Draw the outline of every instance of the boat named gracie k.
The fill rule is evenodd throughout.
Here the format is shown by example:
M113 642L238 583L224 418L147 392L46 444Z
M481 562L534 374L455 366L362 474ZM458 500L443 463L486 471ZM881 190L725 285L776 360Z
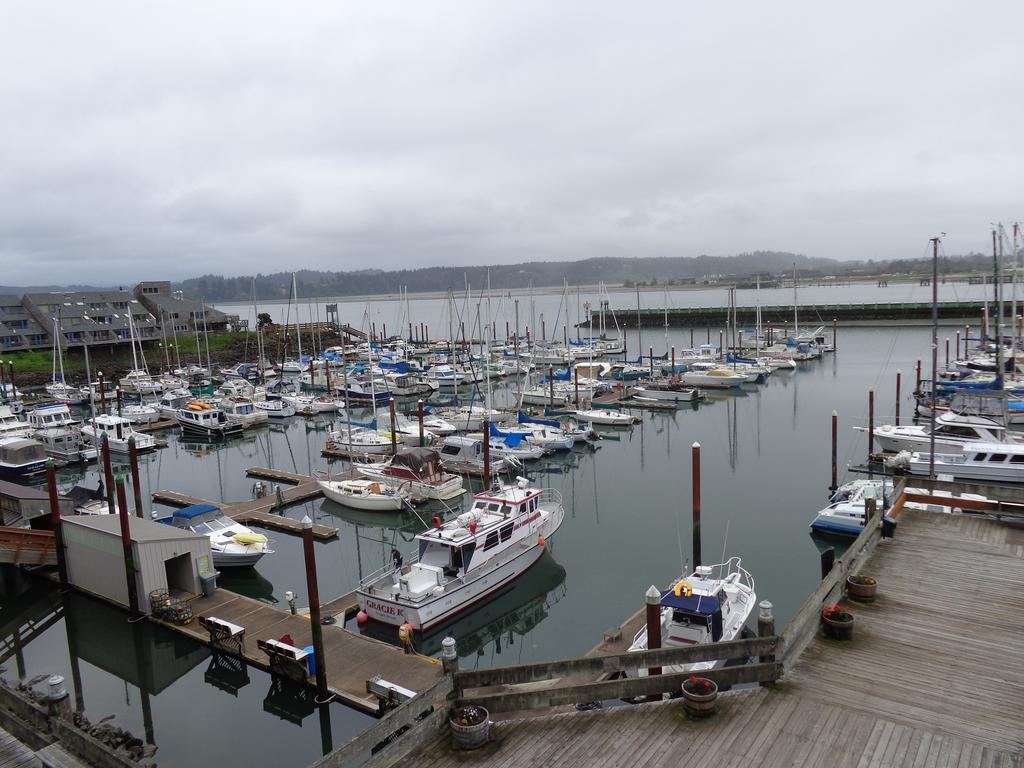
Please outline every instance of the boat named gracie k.
M562 524L564 513L561 495L555 490L530 487L526 478L518 478L516 483L476 494L471 509L444 523L435 517L435 527L416 536L419 552L408 564L395 551L393 565L365 578L357 591L359 607L372 619L394 625L410 624L414 630L421 631L444 622L516 579L538 560L545 550L546 542Z

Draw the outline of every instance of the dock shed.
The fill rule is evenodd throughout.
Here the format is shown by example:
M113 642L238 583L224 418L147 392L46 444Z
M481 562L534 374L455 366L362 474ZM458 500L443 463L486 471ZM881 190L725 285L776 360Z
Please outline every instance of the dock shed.
M173 594L201 594L201 575L213 573L209 538L195 533L141 518L131 517L129 526L135 570L138 605L142 611L149 612L149 593L156 590L166 590ZM77 588L125 607L129 604L124 570L119 518L115 515L93 515L64 518L63 527L69 581Z
M9 526L39 518L48 518L50 509L48 492L44 489L40 489L11 482L0 480L0 515L2 515L2 525ZM69 515L73 513L74 505L71 499L60 497L59 502L62 515Z

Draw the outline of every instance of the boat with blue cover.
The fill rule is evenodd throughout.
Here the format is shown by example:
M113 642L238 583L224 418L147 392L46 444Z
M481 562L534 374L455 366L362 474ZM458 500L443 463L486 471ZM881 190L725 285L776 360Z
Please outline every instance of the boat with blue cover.
M254 566L265 554L272 554L267 537L250 529L226 516L217 505L210 504L198 504L176 510L169 516L156 518L156 521L209 537L213 562L216 568Z

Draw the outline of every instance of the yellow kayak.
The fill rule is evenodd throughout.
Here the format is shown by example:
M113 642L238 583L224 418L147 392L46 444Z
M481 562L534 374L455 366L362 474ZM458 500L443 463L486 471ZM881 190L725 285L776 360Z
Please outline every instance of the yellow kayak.
M266 536L260 533L250 531L239 533L234 535L234 540L242 544L252 544L267 543L268 539Z

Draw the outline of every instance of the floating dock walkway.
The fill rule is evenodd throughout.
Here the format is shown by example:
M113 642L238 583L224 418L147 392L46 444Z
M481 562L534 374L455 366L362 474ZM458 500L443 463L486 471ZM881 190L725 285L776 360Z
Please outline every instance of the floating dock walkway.
M252 523L264 527L288 533L302 534L302 522L273 511L292 505L320 497L323 493L314 477L261 467L247 469L247 476L293 485L281 491L280 500L271 488L265 496L237 502L219 502L168 490L158 490L151 495L154 502L181 508L198 504L210 504L220 507L225 515L242 524ZM332 539L339 533L336 528L314 523L313 536L319 539Z

